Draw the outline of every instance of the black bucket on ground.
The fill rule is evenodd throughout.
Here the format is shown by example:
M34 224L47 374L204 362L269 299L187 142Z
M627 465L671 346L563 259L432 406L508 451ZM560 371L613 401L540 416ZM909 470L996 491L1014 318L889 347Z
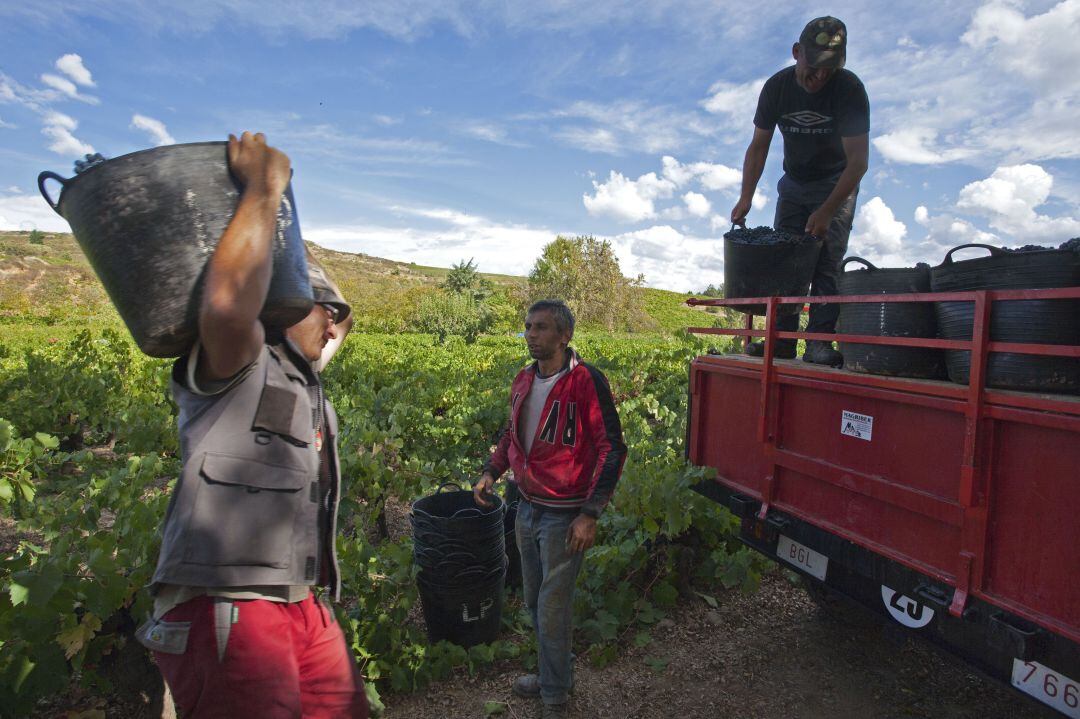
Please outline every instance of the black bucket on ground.
M932 339L936 337L936 321L933 303L882 303L841 304L837 326L838 333L888 337L916 337ZM852 371L880 375L943 380L946 376L944 356L940 349L904 347L845 342L841 339L838 346L844 357L844 368ZM841 264L842 271L851 261L863 264L863 269L842 272L839 281L839 295L856 295L924 293L930 291L930 266L921 263L913 268L879 268L859 257L848 257Z
M418 588L429 640L433 642L445 640L464 647L493 642L497 637L500 628L505 575L501 572L481 583L461 586L431 583L418 576Z
M808 235L801 237L764 227L754 229L736 228L724 234L724 294L726 299L756 297L785 296L805 296L808 292L822 246L822 240ZM762 315L766 310L765 304L732 307L741 312ZM794 306L783 306L779 310L786 314L796 313L800 308Z
M153 357L183 356L195 341L204 270L235 210L241 193L229 170L224 141L163 146L103 161L69 179L47 170L38 176L39 191L52 208L69 222L74 235L140 350ZM282 197L273 249L273 275L261 316L265 325L287 327L306 317L312 305L312 294L291 185ZM55 202L44 187L47 180L56 180L63 188Z
M981 290L1048 289L1080 286L1080 253L1051 249L1021 252L1008 252L996 247L980 244L964 244L950 250L941 265L931 269L931 289L935 292ZM994 302L991 310L990 337L991 341L1042 344L1080 344L1080 300L1022 300ZM986 385L994 388L1076 394L1080 389L1080 359L1008 353L990 353L987 364ZM972 338L974 319L974 302L935 302L939 336L945 339L968 340ZM967 384L970 376L970 351L950 350L945 352L949 378L954 382ZM988 256L955 262L951 255L957 250L972 247L990 251Z
M507 565L504 531L504 502L496 495L491 496L492 508L481 508L476 505L472 492L467 490L443 491L450 485L444 484L432 495L414 501L410 518L413 528L414 560L420 568L417 581L429 637L433 641L447 640L465 647L495 641L501 621L502 595Z

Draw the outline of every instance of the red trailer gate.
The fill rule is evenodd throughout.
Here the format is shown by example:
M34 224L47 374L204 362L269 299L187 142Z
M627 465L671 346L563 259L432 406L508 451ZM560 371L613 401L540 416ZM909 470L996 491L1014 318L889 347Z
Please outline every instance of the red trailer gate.
M832 339L836 336L775 331L773 320L780 304L825 301L818 298L763 298L740 300L690 300L690 304L768 306L766 331L753 330L750 316L743 330L692 328L697 333L766 337L766 358L708 354L691 362L687 453L695 464L717 468L717 480L698 489L731 507L743 520L741 539L757 549L782 559L816 583L854 598L945 646L1071 717L1080 717L1080 527L1080 401L1079 397L984 389L986 358L991 351L1080 358L1080 346L1036 345L990 342L988 330L992 302L1025 299L1079 299L1080 287L1060 290L1008 291L830 297L828 302L974 301L975 323L972 341L846 336L848 342L972 350L971 384L866 375L772 358L776 338Z

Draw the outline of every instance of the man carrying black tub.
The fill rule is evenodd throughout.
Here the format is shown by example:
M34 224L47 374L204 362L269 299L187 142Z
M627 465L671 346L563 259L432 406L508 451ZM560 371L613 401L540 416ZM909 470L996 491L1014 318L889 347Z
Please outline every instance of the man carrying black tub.
M866 172L868 160L869 104L863 85L856 75L845 68L847 32L844 23L833 17L820 17L807 24L791 51L796 63L778 72L765 83L758 100L753 137L744 158L741 196L730 214L732 223L744 226L757 185L761 177L775 127L779 126L784 142L784 174L779 182L774 228L794 234L807 234L824 240L811 284L811 296L836 295L841 262L846 252L860 180ZM811 304L806 332L834 333L839 305ZM804 361L834 366L842 365L842 357L829 341L808 341ZM780 314L776 326L781 332L798 330L798 313ZM778 340L775 356L791 360L796 354L796 340ZM747 353L754 356L764 355L764 341L749 343Z
M171 392L179 408L178 424L183 464L165 517L158 565L152 579L154 614L138 631L139 641L152 650L181 716L196 719L367 719L368 710L362 679L331 609L311 591L324 586L335 600L341 590L333 542L340 485L336 447L337 421L317 373L348 328L349 307L317 265L308 268L316 303L301 321L283 330L265 327L259 319L272 275L272 248L281 196L291 178L289 157L267 145L262 133L229 138L228 160L231 173L242 187L239 204L207 265L195 347L173 365Z

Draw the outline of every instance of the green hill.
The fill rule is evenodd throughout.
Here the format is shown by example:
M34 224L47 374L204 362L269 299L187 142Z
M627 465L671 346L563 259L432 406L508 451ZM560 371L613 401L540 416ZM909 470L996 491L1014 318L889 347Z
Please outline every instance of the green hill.
M115 323L119 320L101 285L72 235L67 233L0 232L0 323L48 325L95 322ZM444 268L428 267L360 254L336 251L311 244L313 253L335 279L353 306L359 331L406 332L410 330L410 319L422 297L438 291L449 270ZM638 288L646 317L641 324L646 332L675 333L689 326L713 326L718 316L683 305L686 295L659 289ZM482 274L508 302L523 309L527 300L527 280L523 277L487 273Z

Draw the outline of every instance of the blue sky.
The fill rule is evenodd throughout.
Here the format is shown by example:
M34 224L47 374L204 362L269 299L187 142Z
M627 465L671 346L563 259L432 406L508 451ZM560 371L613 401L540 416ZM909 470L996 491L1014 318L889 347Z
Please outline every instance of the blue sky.
M67 229L37 195L35 178L44 168L70 175L73 161L91 149L111 157L161 144L222 139L231 131L259 129L292 157L298 211L305 237L328 247L442 267L472 257L483 271L526 274L543 246L558 234L588 234L612 240L626 275L643 273L649 285L687 291L722 281L722 236L736 195L758 90L767 77L790 62L790 46L807 20L822 13L839 16L849 27L848 67L864 80L871 103L871 162L861 188L850 252L889 266L940 261L948 247L965 242L1055 245L1080 234L1080 144L1075 127L1080 104L1080 1L770 3L671 1L400 0L396 2L231 0L166 3L141 0L0 1L0 229ZM783 144L776 136L749 223L771 224Z

